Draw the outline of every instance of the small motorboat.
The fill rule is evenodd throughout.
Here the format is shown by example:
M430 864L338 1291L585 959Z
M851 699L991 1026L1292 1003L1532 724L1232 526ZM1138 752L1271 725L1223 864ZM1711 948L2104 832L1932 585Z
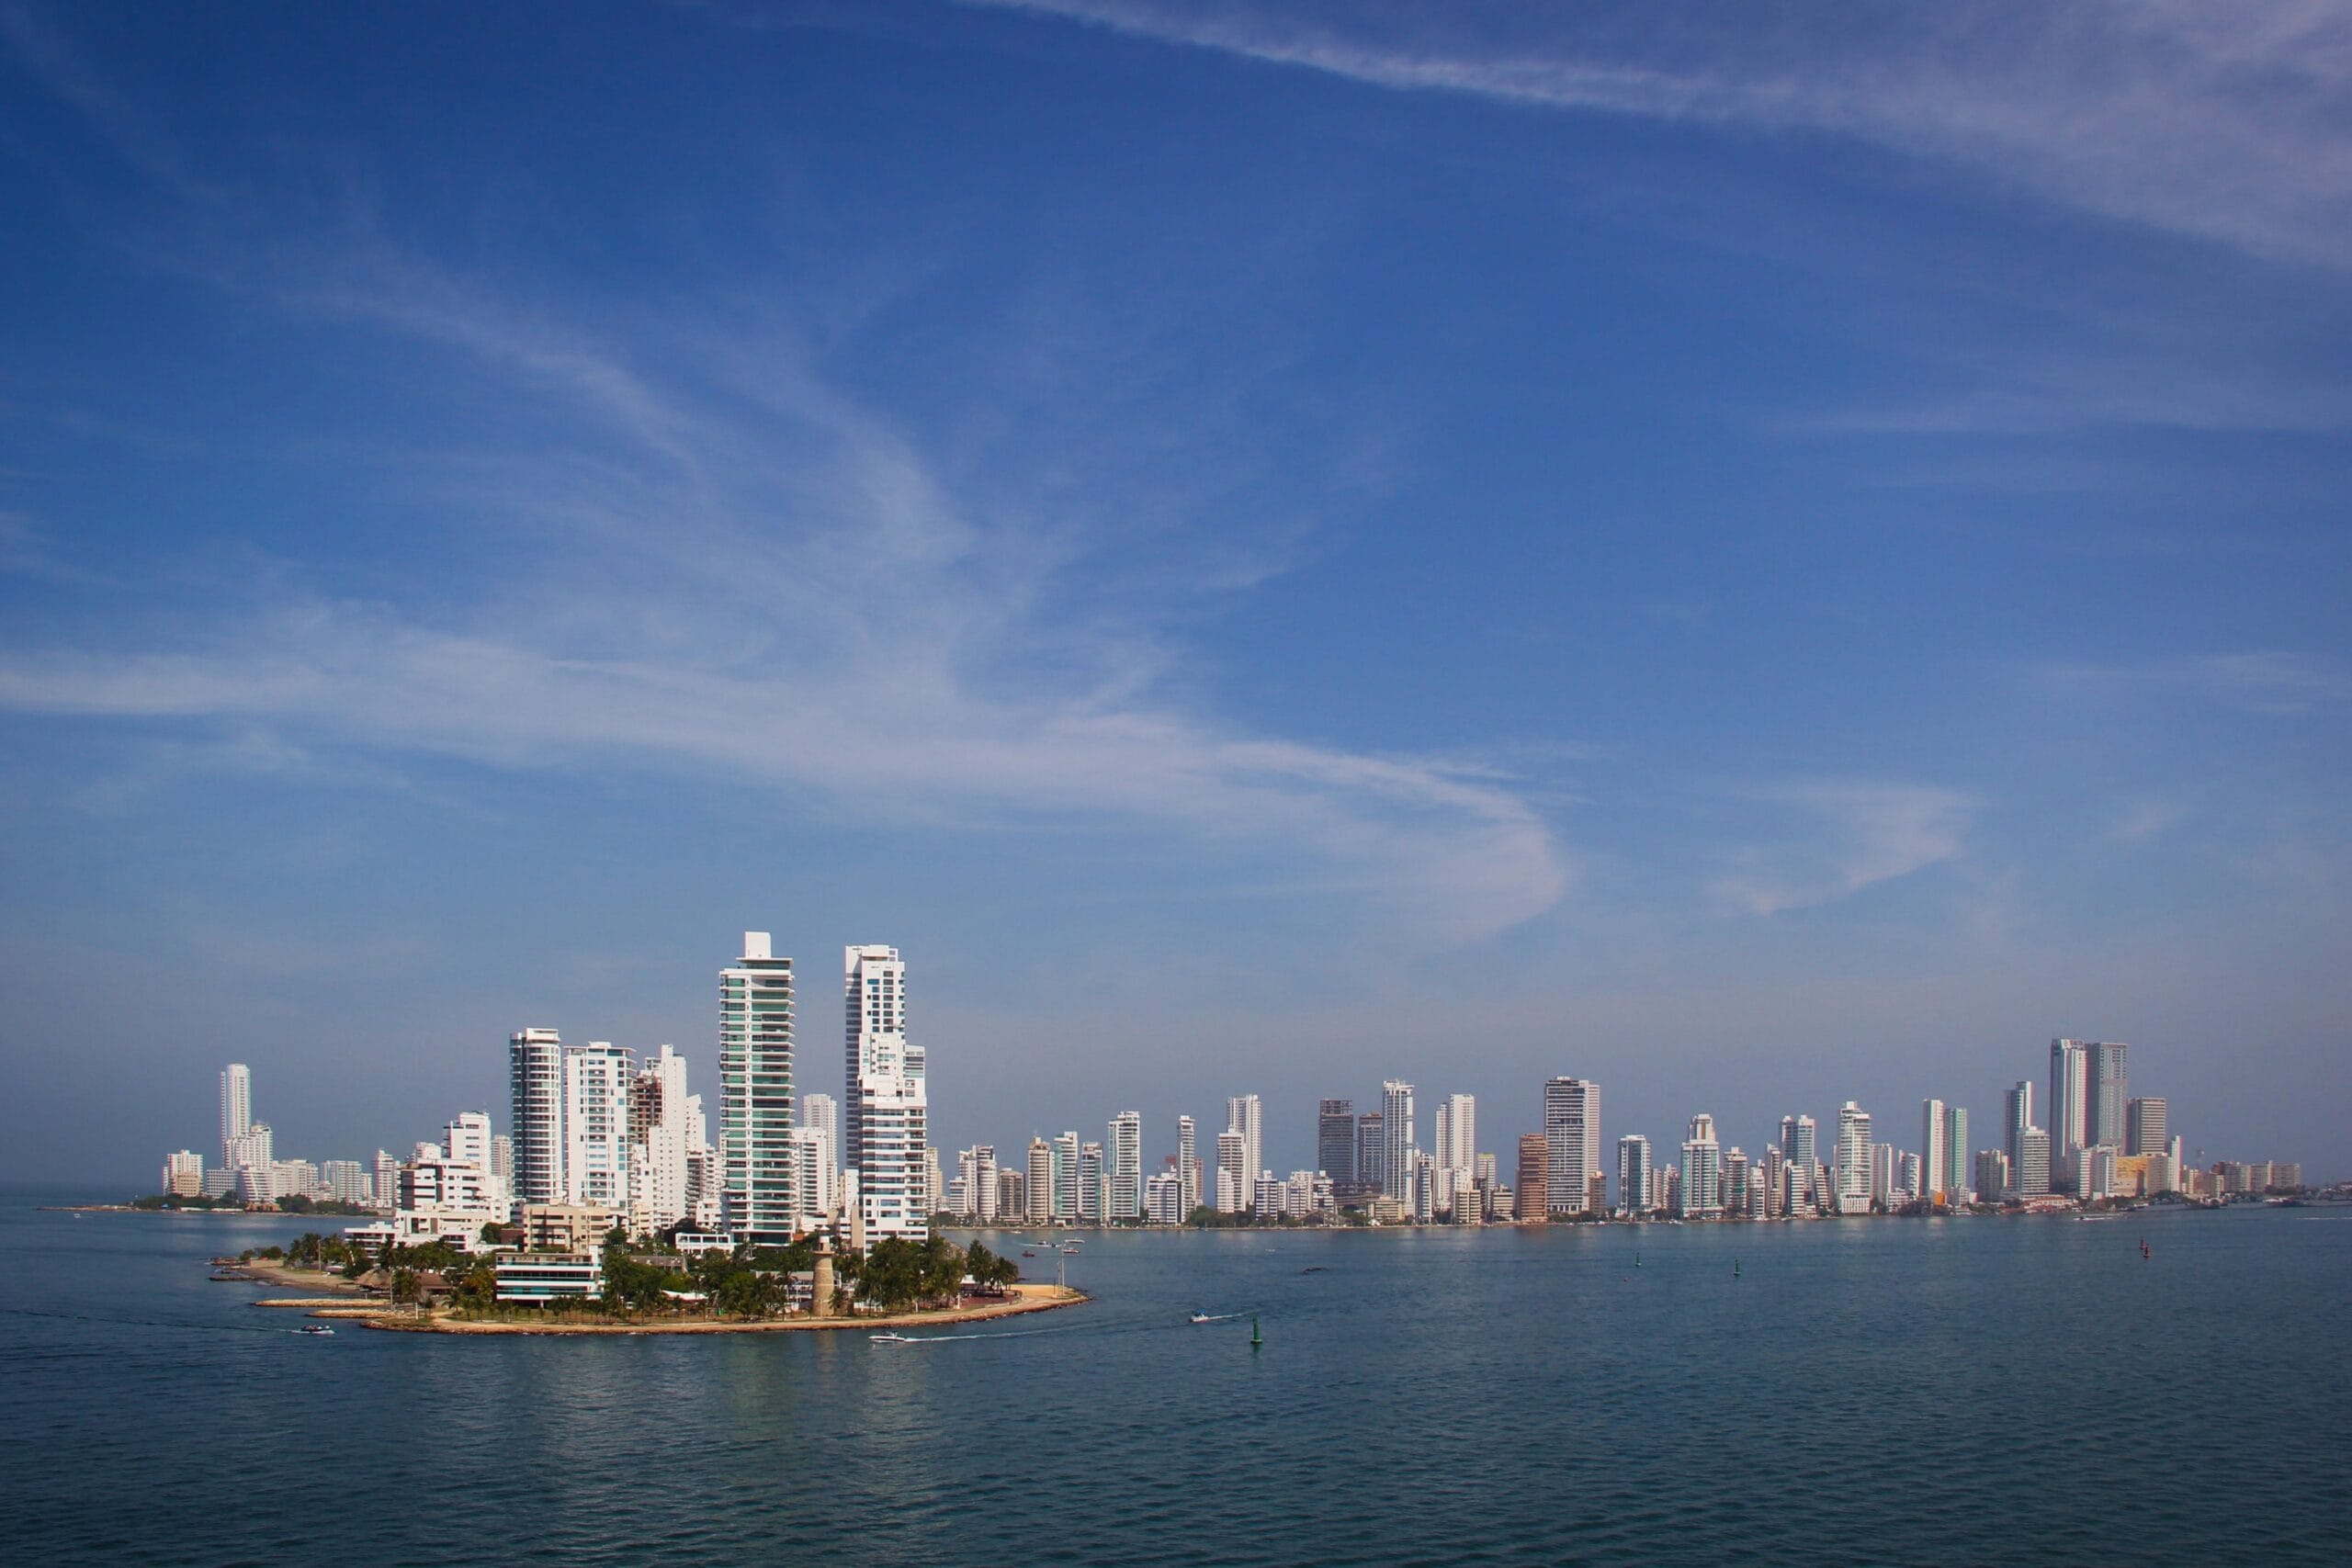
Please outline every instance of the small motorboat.
M910 1337L894 1332L884 1332L869 1336L869 1343L883 1344L909 1343L913 1342Z
M1302 1269L1301 1272L1303 1275L1324 1271L1324 1266L1309 1266Z
M1204 1312L1196 1311L1190 1315L1189 1322L1193 1325L1204 1325L1214 1321L1213 1317Z
M335 1332L332 1327L322 1325L308 1325L295 1331L304 1336L331 1336Z

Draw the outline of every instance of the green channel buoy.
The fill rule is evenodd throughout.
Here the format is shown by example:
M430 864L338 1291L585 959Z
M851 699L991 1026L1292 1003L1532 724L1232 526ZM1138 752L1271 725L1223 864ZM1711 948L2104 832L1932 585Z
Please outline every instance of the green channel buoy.
M1263 1343L1257 1314L1252 1314L1252 1336L1250 1344L1253 1350L1260 1348Z

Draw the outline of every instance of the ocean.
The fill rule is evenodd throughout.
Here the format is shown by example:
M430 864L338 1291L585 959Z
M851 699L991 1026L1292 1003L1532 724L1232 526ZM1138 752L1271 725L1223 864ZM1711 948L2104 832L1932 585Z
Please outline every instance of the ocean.
M2352 1559L2352 1208L2144 1213L2110 1220L1883 1220L1761 1225L1343 1232L1089 1234L1068 1275L1096 1301L912 1346L875 1346L862 1334L522 1339L291 1331L300 1316L253 1309L260 1287L209 1282L207 1256L291 1238L318 1221L43 1213L23 1193L0 1199L0 1495L12 1561L29 1563L1385 1564L1637 1562L2340 1563ZM985 1235L1017 1256L1019 1232Z

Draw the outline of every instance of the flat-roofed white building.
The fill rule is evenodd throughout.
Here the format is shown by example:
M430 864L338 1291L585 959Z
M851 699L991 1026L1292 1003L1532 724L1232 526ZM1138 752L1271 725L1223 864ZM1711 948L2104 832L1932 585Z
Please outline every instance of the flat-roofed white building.
M494 1263L496 1300L502 1303L544 1306L558 1299L587 1299L602 1295L603 1286L600 1258L595 1254L500 1253Z

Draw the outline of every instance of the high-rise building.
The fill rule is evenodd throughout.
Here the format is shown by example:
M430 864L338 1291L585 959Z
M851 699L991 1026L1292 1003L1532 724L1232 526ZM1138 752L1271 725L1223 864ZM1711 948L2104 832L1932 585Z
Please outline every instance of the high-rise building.
M997 1178L996 1214L1008 1223L1020 1221L1026 1213L1026 1182L1023 1170L1000 1166Z
M1258 1094L1246 1094L1228 1098L1227 1128L1243 1135L1242 1162L1238 1174L1241 1208L1254 1206L1256 1179L1263 1169L1261 1104Z
M1168 1225L1181 1224L1188 1216L1182 1208L1185 1183L1176 1169L1169 1169L1154 1174L1146 1181L1146 1217L1150 1224Z
M2088 1100L2090 1087L2088 1049L2082 1042L2061 1038L2052 1042L2050 1099L2051 1175L2054 1185L2072 1191L2076 1154L2089 1143Z
M2007 1192L2011 1185L2008 1160L2005 1151L1997 1149L1979 1150L1975 1156L1974 1189L1981 1197L1987 1198Z
M2033 1124L2033 1087L2030 1080L2018 1080L2005 1097L2003 1150L2007 1157L2013 1185L2023 1167L2023 1135Z
M194 1198L202 1192L204 1164L201 1156L192 1150L182 1150L168 1155L163 1169L161 1192L165 1195Z
M1074 1223L1081 1217L1080 1201L1081 1145L1075 1130L1066 1130L1052 1140L1053 1216L1063 1223Z
M2125 1120L2125 1152L2131 1156L2150 1156L2165 1152L2168 1146L2167 1103L2163 1097L2139 1097L2128 1100Z
M1944 1169L1931 1179L1931 1187L1942 1190L1948 1202L1966 1202L1973 1188L1968 1163L1970 1142L1968 1111L1958 1104L1945 1107L1943 1145L1946 1163Z
M230 1140L224 1152L226 1167L232 1174L235 1189L249 1201L268 1202L279 1195L277 1185L273 1131L267 1122L250 1120L243 1134Z
M2019 1138L2019 1157L2011 1173L2012 1190L2020 1200L2046 1196L2051 1190L2052 1139L2047 1130L2029 1125Z
M1108 1181L1103 1144L1089 1141L1080 1145L1078 1165L1077 1218L1085 1223L1099 1224L1105 1219L1105 1198Z
M1360 1190L1385 1194L1387 1190L1387 1155L1382 1111L1373 1111L1358 1116L1357 1179Z
M865 1233L869 1240L894 1235L920 1241L929 1235L927 1062L923 1050L909 1041L905 964L896 948L872 943L844 949L846 1122L842 1159L856 1170Z
M1254 1177L1249 1174L1248 1135L1238 1128L1229 1127L1217 1137L1215 1206L1219 1213L1241 1213L1254 1201Z
M232 1169L237 1162L228 1154L233 1143L249 1135L252 1121L250 1068L246 1064L232 1064L225 1066L220 1077L220 1121L223 1164Z
M1554 1077L1544 1086L1544 1125L1552 1161L1547 1168L1547 1201L1554 1213L1580 1212L1587 1205L1589 1177L1600 1169L1600 1090L1596 1083L1569 1077Z
M1946 1105L1940 1099L1928 1098L1923 1101L1921 1156L1925 1186L1920 1195L1929 1205L1938 1201L1943 1195L1943 1177L1950 1165Z
M1385 1080L1383 1085L1382 1129L1384 1144L1384 1194L1409 1203L1412 1198L1413 1168L1412 1155L1418 1152L1415 1132L1415 1085L1400 1080Z
M557 1030L528 1027L510 1036L510 1124L514 1145L514 1173L510 1195L518 1202L547 1204L565 1201L562 1044ZM378 1203L389 1202L379 1187Z
M633 1053L606 1042L592 1042L584 1045L566 1047L563 1054L563 1156L566 1202L574 1206L626 1211L630 1190L627 1139L631 1080L635 1074Z
M1782 1157L1781 1192L1784 1213L1809 1213L1818 1209L1823 1198L1817 1180L1816 1122L1808 1115L1788 1115L1781 1121L1779 1147Z
M1318 1104L1317 1146L1318 1166L1336 1186L1352 1188L1357 1180L1356 1145L1356 1122L1351 1099L1324 1099Z
M1194 1210L1201 1206L1200 1168L1197 1149L1195 1121L1191 1115L1181 1115L1178 1120L1179 1143L1177 1173L1180 1185L1179 1197L1182 1206L1182 1219L1189 1221Z
M1106 1150L1109 1195L1105 1217L1114 1222L1132 1222L1143 1216L1142 1116L1136 1110L1121 1112L1109 1122Z
M491 1146L492 1140L491 1119L486 1111L459 1112L446 1124L443 1148L447 1159L477 1167L487 1179L492 1173Z
M1902 1192L1902 1201L1908 1201L1910 1195L1902 1191L1900 1185L1901 1152L1893 1144L1874 1143L1871 1148L1871 1199L1873 1206L1891 1211L1899 1206L1897 1193Z
M838 1212L842 1200L837 1157L830 1132L824 1126L804 1123L792 1128L787 1137L794 1165L794 1190L803 1212L802 1224L812 1226L827 1223Z
M1932 1098L1923 1101L1921 1157L1924 1185L1919 1197L1929 1203L1960 1201L1970 1188L1971 1177L1968 1168L1968 1125L1966 1110Z
M366 1203L370 1196L364 1167L356 1160L330 1160L321 1163L321 1177L329 1198L336 1202L356 1206Z
M1033 1135L1028 1150L1025 1185L1026 1214L1032 1222L1042 1222L1053 1217L1054 1156L1051 1145L1040 1135Z
M840 1179L840 1120L837 1100L826 1094L813 1093L798 1097L795 1145L797 1150L801 1175L799 1201L804 1213L826 1218L834 1215L841 1205L842 1190Z
M790 1243L802 1213L792 1134L794 1123L794 986L792 959L775 955L768 932L745 932L740 959L720 971L719 1068L721 1105L719 1152L721 1223L739 1244L782 1247Z
M1471 1095L1456 1093L1448 1096L1439 1103L1435 1115L1433 1162L1438 1169L1467 1168L1474 1159L1476 1138L1476 1099Z
M690 1217L690 1158L695 1144L686 1084L686 1065L671 1044L664 1043L644 1062L630 1087L629 1149L631 1230L642 1235L669 1229ZM805 1212L802 1225L816 1224L823 1213L811 1203L808 1188L798 1188Z
M1650 1142L1645 1135L1634 1134L1621 1137L1618 1145L1618 1190L1620 1209L1630 1215L1646 1212L1652 1161Z
M2086 1113L2090 1143L2120 1150L2125 1146L2128 1089L2126 1068L2127 1045L2118 1042L2093 1042L2089 1046Z
M1833 1179L1837 1212L1840 1213L1866 1213L1871 1206L1871 1116L1849 1100L1839 1111Z
M1688 1217L1718 1218L1722 1212L1720 1185L1721 1172L1721 1147L1716 1135L1713 1117L1704 1112L1692 1117L1682 1150L1679 1190L1679 1213Z
M838 1105L833 1097L820 1092L799 1096L797 1121L799 1126L823 1129L837 1156L841 1147L841 1130Z
M993 1145L979 1145L960 1152L957 1157L959 1175L967 1195L967 1206L962 1212L967 1217L983 1224L994 1221L997 1217L999 1190L996 1154Z
M510 1135L494 1134L491 1140L491 1175L499 1190L512 1200L514 1190L514 1141Z
M1545 1134L1531 1133L1521 1136L1514 1194L1514 1217L1523 1223L1542 1222L1548 1217L1547 1190L1549 1147Z

